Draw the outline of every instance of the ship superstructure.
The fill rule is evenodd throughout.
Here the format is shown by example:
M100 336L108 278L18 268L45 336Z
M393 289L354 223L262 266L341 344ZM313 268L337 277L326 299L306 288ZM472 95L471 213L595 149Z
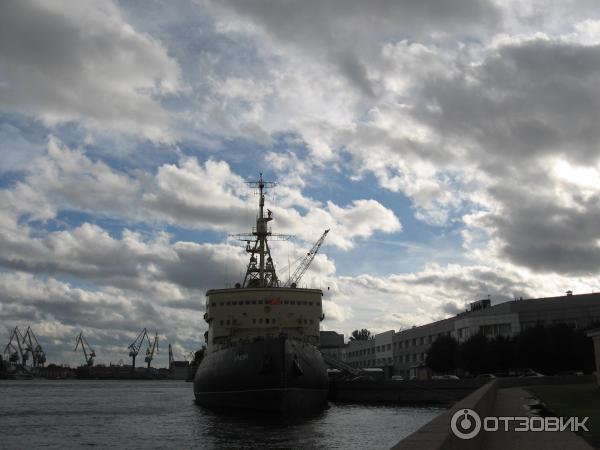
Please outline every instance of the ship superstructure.
M197 371L194 384L196 399L202 404L278 410L314 409L324 404L327 391L326 367L318 350L320 322L324 318L322 307L322 290L298 288L291 278L285 285L278 279L268 240L287 239L289 236L273 234L268 226L274 216L268 208L265 215L265 190L274 184L264 181L261 174L259 181L248 183L259 191L259 209L252 233L235 236L246 242L246 251L250 256L243 282L232 288L211 290L207 292L205 319L209 326L207 337L207 353ZM308 267L307 258L312 261L328 229L300 266L304 271Z

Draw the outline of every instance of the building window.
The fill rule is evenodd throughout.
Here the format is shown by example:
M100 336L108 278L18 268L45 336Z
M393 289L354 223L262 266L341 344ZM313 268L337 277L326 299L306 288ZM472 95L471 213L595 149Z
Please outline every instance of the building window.
M391 344L387 344L386 348L387 350L391 350Z

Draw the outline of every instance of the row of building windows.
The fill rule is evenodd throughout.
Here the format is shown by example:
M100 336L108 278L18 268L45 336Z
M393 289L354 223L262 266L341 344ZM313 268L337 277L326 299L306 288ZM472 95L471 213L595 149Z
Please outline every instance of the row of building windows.
M434 334L417 338L414 338L403 341L397 341L392 344L388 344L352 351L348 353L348 357L355 357L378 353L380 352L394 350L430 344L439 337L446 335L450 335L450 332L441 332L443 333Z
M241 305L272 304L276 305L281 304L288 305L315 306L321 306L321 302L288 300L278 301L269 303L268 300L244 300L239 301L235 301L219 302L218 301L218 306L232 306ZM212 307L217 307L217 302L212 301L211 304Z
M264 324L277 324L276 318L253 318L252 321L253 324L263 324L264 319ZM220 320L219 322L221 326L230 325L236 325L241 323L236 319L229 319L225 320ZM311 325L315 324L313 319L298 319L298 324Z
M240 322L236 319L228 319L226 320L220 320L220 325L233 325L240 324ZM264 318L264 323L267 324L276 324L276 318ZM263 324L263 318L253 318L252 321L253 324Z

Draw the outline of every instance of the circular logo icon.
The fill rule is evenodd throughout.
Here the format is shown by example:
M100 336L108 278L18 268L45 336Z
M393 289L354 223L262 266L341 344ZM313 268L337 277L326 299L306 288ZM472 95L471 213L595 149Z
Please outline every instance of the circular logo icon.
M451 419L451 430L456 437L466 440L474 438L481 431L481 418L476 411L469 409L460 409L454 413Z

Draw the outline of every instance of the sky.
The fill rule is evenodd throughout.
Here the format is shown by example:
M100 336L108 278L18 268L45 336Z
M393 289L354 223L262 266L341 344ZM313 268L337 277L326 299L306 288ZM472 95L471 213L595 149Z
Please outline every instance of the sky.
M230 286L241 280L247 263L243 245L229 235L251 231L258 199L245 182L256 180L261 172L278 185L266 195L274 232L294 235L293 240L273 243L274 260L283 280L326 228L332 230L300 285L324 289L325 328L346 334L361 327L378 332L428 323L464 311L466 303L490 296L492 304L517 298L594 292L600 290L600 12L594 0L302 0L177 0L169 3L155 0L9 0L0 3L0 330L6 345L11 328L32 326L51 362L83 363L83 355L72 351L81 330L103 363L128 361L127 347L144 327L160 335L158 366L165 366L170 342L178 359L201 347L207 326L203 319L205 290Z

